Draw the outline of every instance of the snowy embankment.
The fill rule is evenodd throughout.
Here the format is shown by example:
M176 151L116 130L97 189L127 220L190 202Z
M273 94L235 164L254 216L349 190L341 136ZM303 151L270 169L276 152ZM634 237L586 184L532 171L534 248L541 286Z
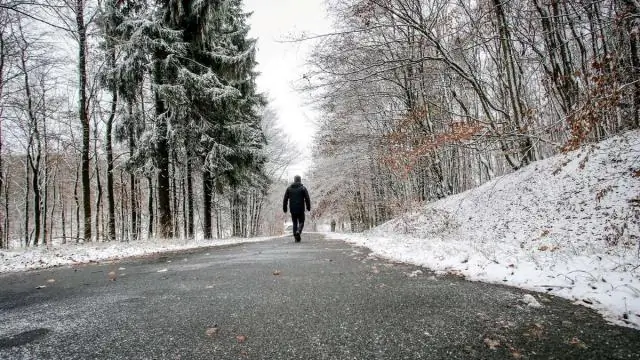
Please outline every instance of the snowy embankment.
M38 269L56 266L80 264L84 263L117 260L129 257L141 256L174 251L211 247L269 240L275 237L262 237L258 238L234 238L215 240L166 240L123 242L113 242L74 244L69 244L10 250L0 250L0 273Z
M331 236L365 246L382 256L427 267L436 271L454 273L473 280L505 284L564 297L598 310L609 320L617 324L640 328L640 230L640 132L636 131L579 150L537 162L519 171L493 180L475 189L431 203L363 234L331 234Z

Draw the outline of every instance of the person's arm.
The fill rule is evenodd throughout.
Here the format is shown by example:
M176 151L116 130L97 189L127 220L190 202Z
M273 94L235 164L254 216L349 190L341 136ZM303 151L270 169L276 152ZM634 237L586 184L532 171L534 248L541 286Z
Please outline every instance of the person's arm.
M311 211L310 209L311 207L310 202L310 198L307 190L305 186L304 191L304 200L306 205L307 211Z
M285 191L283 202L283 212L286 213L287 211L288 199L289 201L289 196L288 187Z

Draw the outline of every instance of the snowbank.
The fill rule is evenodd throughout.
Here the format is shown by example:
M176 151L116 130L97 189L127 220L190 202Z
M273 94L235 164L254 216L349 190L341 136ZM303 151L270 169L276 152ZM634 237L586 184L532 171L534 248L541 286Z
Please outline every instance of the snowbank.
M128 242L114 242L75 244L57 245L49 247L43 247L9 250L0 250L0 273L37 269L55 266L69 265L92 262L114 260L130 257L173 251L209 247L221 246L242 243L262 241L273 239L275 237L261 237L259 238L234 238L215 240L193 240L189 241L171 240L142 241Z
M506 284L557 295L597 309L609 320L617 324L640 328L640 233L638 221L640 217L640 132L635 131L576 151L537 162L519 171L496 179L470 191L446 198L404 215L363 234L330 234L331 237L343 239L368 247L379 255L424 266L437 271L457 273L474 280Z

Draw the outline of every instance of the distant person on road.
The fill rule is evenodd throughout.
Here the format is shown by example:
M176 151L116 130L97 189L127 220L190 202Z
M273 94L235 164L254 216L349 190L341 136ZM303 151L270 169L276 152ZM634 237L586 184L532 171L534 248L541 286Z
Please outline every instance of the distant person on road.
M305 206L307 211L310 211L310 198L307 190L301 182L301 177L297 174L294 178L294 182L286 189L283 202L283 210L285 214L287 211L287 206L289 206L293 224L293 231L295 242L301 242L301 237L300 235L303 229L305 218Z

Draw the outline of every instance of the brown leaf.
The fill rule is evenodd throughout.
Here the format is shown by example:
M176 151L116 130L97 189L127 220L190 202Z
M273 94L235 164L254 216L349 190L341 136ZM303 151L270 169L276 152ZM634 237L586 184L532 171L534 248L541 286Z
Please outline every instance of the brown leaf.
M210 337L216 337L219 331L219 327L218 329L217 325L212 326L214 327L208 328L206 329L205 334Z
M484 344L490 349L494 350L501 345L499 340L494 340L489 338L485 338L484 340Z
M242 350L241 352L240 350L240 355L244 357L248 357L248 352L244 350Z
M549 249L550 248L546 245L543 245L539 247L538 250L541 251L545 251Z
M236 339L238 343L242 343L246 341L247 337L244 335L238 335L237 334Z
M585 349L587 348L586 344L576 337L573 337L569 342L570 345L583 349Z
M274 270L273 273L274 276L279 276L281 274L280 270Z
M514 359L519 359L523 358L523 357L522 353L518 350L512 347L509 348L511 349L509 349Z
M538 339L542 339L544 332L544 326L538 323L534 323L528 330L524 335Z

